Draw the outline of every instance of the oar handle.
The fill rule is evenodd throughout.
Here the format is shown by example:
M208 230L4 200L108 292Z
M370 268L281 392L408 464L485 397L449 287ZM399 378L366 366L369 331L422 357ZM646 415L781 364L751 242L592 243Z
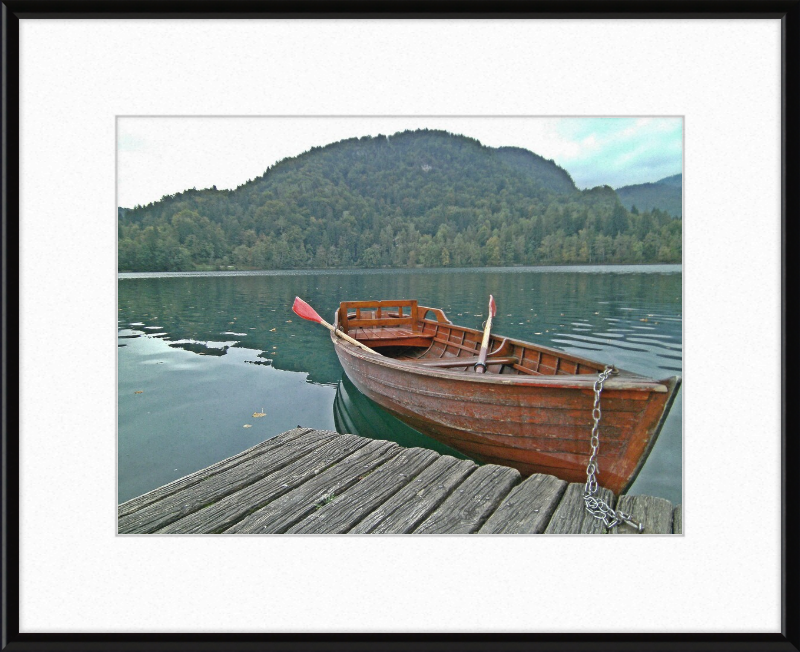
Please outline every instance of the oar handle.
M368 352L377 354L377 352L355 339L338 329L321 318L319 323L320 323L340 338L353 344Z
M486 324L483 335L481 346L481 352L485 354L484 352L488 350L489 342L490 338L490 334L492 323L492 317L493 316L489 315Z
M486 359L487 359L491 328L492 324L492 317L490 313L484 330L481 346L479 353L478 361L475 363L474 368L477 373L485 373L486 369Z
M487 369L486 360L488 353L492 320L496 310L496 306L492 294L489 298L488 316L484 330L478 361L474 366L476 373L485 373Z

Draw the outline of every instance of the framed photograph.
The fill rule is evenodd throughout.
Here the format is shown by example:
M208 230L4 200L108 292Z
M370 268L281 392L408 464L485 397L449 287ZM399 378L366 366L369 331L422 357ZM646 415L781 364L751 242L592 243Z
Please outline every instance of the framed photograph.
M682 117L285 117L121 117L117 118L119 243L118 340L118 529L121 534L410 534L595 534L613 533L682 534L682 218L683 121Z
M661 647L665 649L798 649L796 490L787 479L798 449L785 432L785 218L797 210L798 1L783 2L585 5L537 3L475 14L298 7L3 3L4 427L3 649L109 646L319 648L372 644L552 649ZM544 433L524 456L476 442L468 451L445 417L408 397L435 391L419 379L402 390L402 375L380 380L400 393L386 398L369 383L414 359L431 383L484 373L494 395L516 378L597 376L608 357L624 371L594 383L595 407L606 391L607 413L591 412L601 444L570 468L572 452L554 462ZM419 468L444 458L465 478L478 467L496 483L479 509L442 499L411 527L383 515L328 527L346 511L338 500L349 487L409 481L368 475L385 462L381 448L421 450ZM366 443L362 472L314 470L302 516L266 515L241 499L266 471L237 479L241 493L198 494L194 508L182 488L213 477L260 447L296 446L281 468L328 444L350 455L333 431L373 441L376 421L394 442ZM567 486L590 487L599 451L599 474L625 499L604 514L627 528L664 522L663 536L567 536L552 523L516 531L501 519L523 478L559 467L553 507L516 506L551 520ZM639 426L622 403L644 383L666 393L666 406L642 408ZM607 458L636 427L663 434L628 460ZM559 380L560 397L574 382L589 415L593 393L577 380ZM160 491L175 504L175 516L149 515ZM338 536L332 532L402 532L432 536ZM440 197L431 179L448 177L453 197ZM369 370L374 346L392 361ZM509 410L503 421L539 419L536 415ZM187 536L222 531L280 536ZM367 157L384 175L359 173ZM412 292L429 298L421 316ZM274 495L291 495L291 478Z

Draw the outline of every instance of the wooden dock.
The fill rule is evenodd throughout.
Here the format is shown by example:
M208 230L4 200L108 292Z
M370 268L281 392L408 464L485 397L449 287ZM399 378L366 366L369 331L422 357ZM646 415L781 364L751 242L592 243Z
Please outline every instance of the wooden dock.
M570 484L550 475L535 475L523 480L517 470L508 467L478 464L420 448L404 448L392 442L306 428L295 428L229 458L117 506L119 534L282 534L404 534L604 534L610 531L584 510L581 483ZM608 503L625 511L645 525L644 534L682 534L682 510L664 499L646 496L622 496L617 500L609 491L601 490ZM612 534L635 533L632 527L624 525L611 529Z

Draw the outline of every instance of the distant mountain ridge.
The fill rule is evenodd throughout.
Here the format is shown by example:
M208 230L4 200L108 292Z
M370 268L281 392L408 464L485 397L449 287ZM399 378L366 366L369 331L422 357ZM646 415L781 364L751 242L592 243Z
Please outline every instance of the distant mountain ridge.
M682 174L677 174L659 180L653 183L638 184L621 187L616 190L622 204L630 211L635 206L638 211L660 209L675 217L682 217Z
M682 186L682 174L680 173L675 175L664 178L656 182L658 184L675 186L681 188Z
M520 147L487 147L474 139L441 131L425 129L372 137L350 138L285 159L233 190L189 189L143 206L118 209L119 269L125 271L159 271L203 269L290 269L299 268L489 266L600 262L680 262L680 226L661 210L629 214L612 188L605 186L579 191L568 172L553 162Z

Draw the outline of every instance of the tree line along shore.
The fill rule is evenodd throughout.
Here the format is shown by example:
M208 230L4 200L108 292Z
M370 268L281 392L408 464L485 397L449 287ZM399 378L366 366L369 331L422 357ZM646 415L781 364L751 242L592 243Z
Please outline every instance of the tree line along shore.
M578 190L568 172L551 161L521 148L487 148L476 140L439 131L423 130L392 135L349 139L284 160L234 190L190 189L144 206L118 209L118 267L120 271L182 271L228 269L299 269L403 267L448 267L626 263L681 263L682 218L654 205L640 211L634 203L626 207L615 190L607 186Z

